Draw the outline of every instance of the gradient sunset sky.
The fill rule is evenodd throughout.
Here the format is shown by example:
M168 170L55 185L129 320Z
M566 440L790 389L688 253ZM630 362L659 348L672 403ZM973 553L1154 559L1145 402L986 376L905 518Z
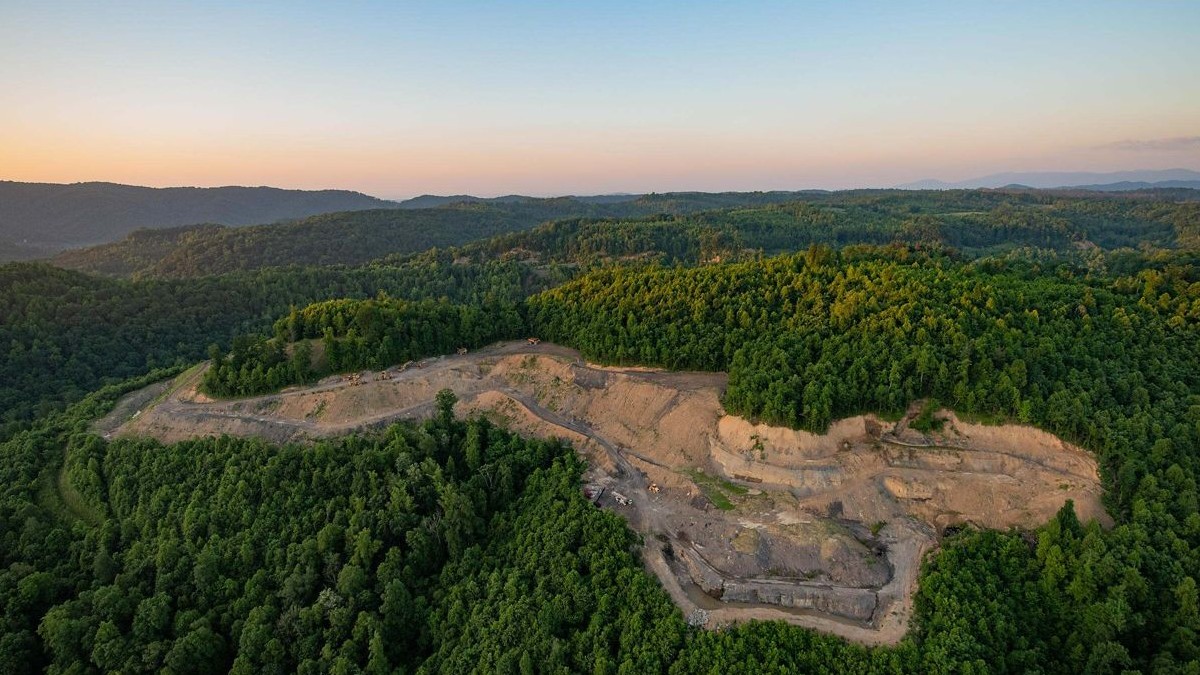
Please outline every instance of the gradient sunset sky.
M1200 2L828 2L524 2L334 3L0 2L0 179L55 182L101 180L146 185L255 185L354 189L389 198L431 193L589 194L625 191L793 189L886 186L927 177L960 179L1003 170L1110 170L1183 167L1200 170Z

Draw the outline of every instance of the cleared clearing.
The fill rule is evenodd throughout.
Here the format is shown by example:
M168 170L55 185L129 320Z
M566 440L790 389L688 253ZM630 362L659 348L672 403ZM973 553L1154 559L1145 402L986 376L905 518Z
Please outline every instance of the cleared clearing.
M959 421L950 411L939 411L943 430L929 436L906 426L919 408L895 423L870 415L839 420L823 435L757 424L725 413L719 401L727 379L722 374L669 372L640 368L607 368L584 363L576 352L556 345L509 342L464 355L428 359L403 370L363 374L360 385L338 375L310 387L255 398L213 402L195 391L202 370L188 371L167 388L131 393L119 416L100 427L111 434L152 436L168 442L206 435L260 436L279 442L309 440L429 416L436 391L447 387L459 395L459 414L484 414L527 434L568 439L590 462L586 488L601 506L620 512L644 537L644 559L691 622L716 627L750 619L779 619L871 644L894 643L906 632L921 559L950 527L966 524L999 529L1036 527L1072 498L1081 519L1107 523L1095 461L1084 451L1036 429L1015 425L987 426Z

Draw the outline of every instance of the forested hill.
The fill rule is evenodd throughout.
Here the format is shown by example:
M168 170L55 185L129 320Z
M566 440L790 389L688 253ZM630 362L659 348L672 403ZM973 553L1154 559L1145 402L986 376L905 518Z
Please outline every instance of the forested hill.
M593 202L570 198L467 201L427 209L379 210L321 215L295 222L235 229L208 227L136 232L119 242L61 254L52 262L64 268L109 275L151 278L186 278L267 267L295 265L359 264L372 260L396 261L432 247L460 247L458 254L479 262L513 253L543 261L588 262L643 256L688 263L794 251L816 244L914 244L951 248L974 257L1024 248L1075 251L1129 247L1177 248L1194 245L1200 229L1200 204L1138 198L1082 197L1040 192L964 191L939 192L857 191L840 193L685 193L649 195L625 201Z
M154 188L97 182L69 184L28 183L0 181L0 246L8 242L8 256L32 249L51 251L114 240L138 228L159 228L204 223L217 223L236 226L299 218L326 212L392 207L394 203L352 191L336 190L288 190L268 187ZM5 249L0 247L0 261L5 259Z
M361 264L388 252L407 253L465 243L473 239L530 227L542 220L540 211L479 204L462 204L443 208L406 210L388 209L323 214L288 223L235 228L209 226L137 231L117 242L60 254L51 262L63 268L116 276L132 276L156 278L190 278L258 268L303 265Z
M264 330L292 306L335 298L365 298L383 292L400 299L446 298L457 301L471 301L485 296L518 301L537 287L530 271L513 263L455 266L421 259L405 265L350 268L293 268L232 274L192 280L151 280L136 282L100 278L36 263L16 263L0 266L0 434L34 417L53 411L104 384L164 366L192 362L203 357L210 343L228 344L235 335ZM544 275L538 275L538 285L551 280Z
M636 258L685 263L726 261L802 250L815 243L837 247L856 244L921 246L950 249L971 257L1001 254L1024 248L1081 254L1124 248L1195 248L1200 241L1200 204L1159 199L1086 196L1030 191L1007 192L978 190L938 192L868 191L795 195L789 202L739 206L668 216L616 219L573 219L550 223L529 230L475 242L455 252L476 262L506 255L539 262L592 263Z
M544 222L567 218L634 218L654 214L685 214L716 207L774 204L797 198L800 193L769 192L765 193L678 193L621 199L585 198L501 198L483 201L471 198L430 208L381 209L319 215L293 222L243 228L189 227L183 229L136 231L121 241L61 254L54 259L54 264L69 269L118 276L185 278L266 267L301 265L358 264L390 254L406 254L434 247L454 246L504 233L525 230Z
M1125 277L1013 256L968 261L911 247L811 247L807 252L730 264L602 266L525 302L527 331L578 348L591 360L730 372L723 405L732 414L813 430L824 430L832 420L864 411L897 412L927 397L979 419L1020 421L1050 431L1096 452L1116 528L1082 527L1069 507L1029 540L1014 532L955 538L923 568L911 638L897 650L872 651L873 672L1193 672L1200 663L1200 607L1195 584L1200 575L1199 457L1200 431L1200 271L1189 253L1137 254L1145 267ZM501 299L475 294L471 302L331 301L292 311L275 324L274 339L239 339L229 355L217 355L204 384L217 395L243 395L319 378L329 370L308 371L301 340L322 339L327 369L347 371L381 366L515 334L518 314ZM703 672L761 672L714 668L732 652L748 659L747 633L722 633L712 651L680 656ZM483 640L492 616L465 609L455 615ZM779 658L792 665L768 672L809 672L795 663L825 646L811 645ZM775 638L785 642L803 632L777 626ZM481 665L483 655L463 656L443 645L441 652Z
M515 202L463 202L427 209L382 209L324 214L292 222L239 228L193 227L159 231L137 231L118 242L61 254L52 263L64 268L110 275L155 278L188 278L269 267L304 265L360 264L390 253L412 253L435 247L454 246L503 233L527 229L547 220L580 215L637 212L636 208L595 206L564 198Z
M1082 278L1070 270L993 259L963 263L898 249L814 247L804 254L729 265L601 269L529 300L529 321L540 337L575 346L592 360L730 371L723 404L732 413L820 431L833 420L856 412L897 410L928 396L959 410L993 419L1018 419L1080 443L1098 456L1109 508L1119 524L1108 536L1097 530L1071 542L1055 541L1061 529L1041 531L1036 548L1035 583L1046 594L1036 607L1024 606L1009 620L923 624L937 634L960 630L958 649L974 643L990 668L976 671L959 666L946 672L1184 672L1200 667L1200 612L1195 583L1200 577L1200 512L1196 488L1200 465L1200 278L1194 265L1169 265L1120 279ZM924 571L922 593L963 573L944 556ZM1041 629L998 649L982 647L1012 629L1018 633L1056 613ZM960 576L936 606L955 607L973 592ZM1019 585L995 581L995 608L1010 602ZM1042 650L1033 663L1015 664L1011 659L1024 649Z
M824 194L684 215L584 217L465 246L359 266L270 268L188 279L111 279L25 262L0 268L0 672L550 672L1200 673L1200 369L1200 272L1197 204L1023 193ZM176 372L208 354L217 362L205 384L215 393L237 395L483 342L527 331L577 347L594 359L729 371L725 407L746 416L815 429L853 411L895 411L924 396L985 419L1013 418L1060 434L1097 453L1115 527L1082 526L1069 507L1033 533L972 531L948 537L923 565L909 635L898 646L868 649L780 623L756 623L721 631L691 631L631 553L633 536L613 514L590 507L578 492L581 468L564 446L526 441L478 421L456 422L444 397L435 421L303 448L224 438L172 445L88 435L88 422L146 379L84 396L102 385L168 365ZM699 211L704 198L652 196L634 201L658 214L665 200ZM812 241L846 245L767 256ZM172 251L177 239L147 236L150 248ZM171 236L208 236L203 226Z
M0 423L23 423L37 413L55 409L108 381L141 373L152 367L201 358L210 342L228 346L236 333L266 331L290 306L343 297L372 297L382 290L392 297L415 301L443 298L476 304L490 294L514 303L595 265L626 258L688 264L741 259L805 249L811 244L878 243L1050 259L1049 270L1068 259L1080 269L1123 276L1179 265L1195 270L1200 204L1102 198L1066 199L1041 194L974 191L954 193L862 193L811 195L813 203L797 202L672 216L576 219L482 240L460 248L411 254L361 267L322 268L293 266L215 275L242 263L296 262L292 248L310 236L324 244L300 249L310 262L328 261L324 252L370 258L386 251L372 233L385 232L401 247L444 245L452 238L473 238L488 228L525 227L548 213L545 202L526 205L469 204L432 210L363 212L338 216L361 222L361 227L326 227L330 215L288 226L236 229L206 227L140 232L129 256L97 256L89 268L115 275L158 268L164 276L196 276L177 280L144 279L119 283L40 265L0 265ZM639 199L643 208L659 209L666 200L688 209L712 199L662 195ZM375 226L370 219L405 215L410 228ZM419 223L460 223L469 215L479 228L418 228ZM760 193L730 197L748 199L796 198L793 194ZM1134 250L1104 251L1119 245L1160 250L1149 256ZM1058 246L1064 253L1011 248ZM280 238L289 227L309 235ZM552 200L566 210L578 208L568 200Z

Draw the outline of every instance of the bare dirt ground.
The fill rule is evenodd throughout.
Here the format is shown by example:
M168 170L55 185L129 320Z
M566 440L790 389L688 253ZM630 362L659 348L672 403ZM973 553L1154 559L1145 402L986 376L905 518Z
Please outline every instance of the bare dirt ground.
M602 367L584 363L576 352L556 345L509 341L461 356L446 356L358 378L332 376L315 385L247 399L214 402L195 391L203 368L190 370L172 383L130 394L97 429L109 434L151 436L170 442L203 435L260 436L279 442L312 440L382 426L396 420L428 417L436 391L447 387L459 396L458 413L485 415L528 435L568 439L589 462L586 490L600 506L618 511L643 535L645 561L692 623L716 627L751 619L779 619L870 644L895 643L906 634L921 558L937 545L946 528L966 524L994 528L1031 528L1046 521L1070 498L1083 521L1095 519L1107 525L1095 462L1086 452L1030 427L971 425L942 410L943 429L935 434L919 434L906 426L916 410L896 424L868 415L839 420L824 435L756 424L725 413L719 401L727 379L721 374Z

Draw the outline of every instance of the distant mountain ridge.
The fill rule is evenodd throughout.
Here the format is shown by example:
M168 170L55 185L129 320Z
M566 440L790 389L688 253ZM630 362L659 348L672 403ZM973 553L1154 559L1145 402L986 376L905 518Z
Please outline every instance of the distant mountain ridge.
M1168 180L1155 182L1135 181L1123 181L1114 183L1073 186L1074 189L1104 192L1122 192L1142 190L1187 189L1200 189L1200 180Z
M7 242L9 248L51 252L73 247L112 241L140 228L161 228L206 223L240 226L307 217L322 213L398 207L396 203L352 191L338 190L291 190L269 187L225 187L205 188L187 187L153 188L102 182L61 184L0 181L0 246Z
M465 194L453 195L436 195L426 194L397 202L400 208L412 209L419 208L435 208L457 203L470 202L495 203L510 203L539 200L544 198L522 195L507 195L495 197L479 197ZM644 192L634 194L614 194L583 196L573 195L566 195L558 198L571 199L579 203L594 204L607 204L629 202L634 201L644 196Z
M1124 189L1134 189L1178 187L1194 187L1190 185L1164 184L1159 183L1200 183L1200 171L1180 169L1122 171L1105 173L1087 172L1003 172L962 181L950 182L933 179L927 179L898 185L898 189L919 190L972 189L983 188L1001 188L1016 185L1039 189L1062 188L1066 187L1112 191ZM1129 188L1111 187L1123 183L1144 185Z

